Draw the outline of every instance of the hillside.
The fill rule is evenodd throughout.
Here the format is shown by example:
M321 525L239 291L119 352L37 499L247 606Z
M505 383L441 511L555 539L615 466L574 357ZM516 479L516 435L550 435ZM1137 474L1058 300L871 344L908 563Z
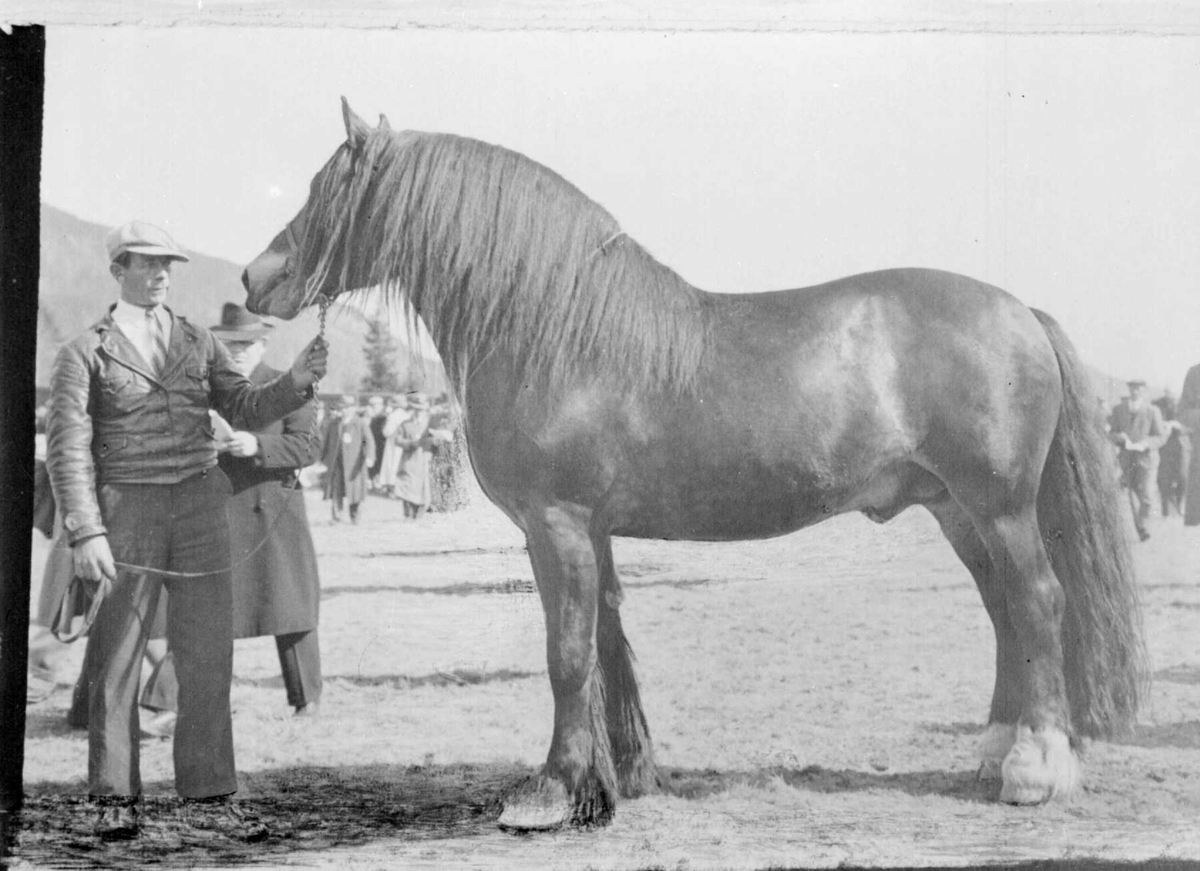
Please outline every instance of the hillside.
M103 239L109 228L82 220L44 203L41 208L41 237L36 385L47 387L57 347L92 324L117 297L117 285L109 273ZM169 305L177 312L206 327L218 323L224 302L244 302L246 296L239 279L244 266L187 249L190 261L173 269ZM322 384L322 392L356 392L366 368L361 346L366 333L366 320L355 308L337 305L329 313L326 336L330 344L330 369ZM317 316L314 308L291 322L277 321L265 361L278 368L286 368L306 342L317 333ZM442 388L440 365L432 361L421 367L430 373L425 387L435 393ZM402 379L407 371L406 354L402 353L396 363Z

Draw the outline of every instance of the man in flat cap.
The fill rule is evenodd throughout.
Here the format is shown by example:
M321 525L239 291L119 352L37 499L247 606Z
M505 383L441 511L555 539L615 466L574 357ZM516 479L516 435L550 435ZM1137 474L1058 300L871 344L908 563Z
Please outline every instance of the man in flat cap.
M1115 407L1110 418L1110 438L1120 447L1119 459L1123 482L1136 502L1134 509L1134 524L1140 540L1145 541L1151 537L1146 525L1151 511L1150 484L1154 473L1155 453L1166 437L1166 429L1159 408L1148 401L1146 395L1146 381L1136 379L1128 382L1129 396Z
M94 831L103 839L136 837L142 785L139 770L137 694L142 655L163 584L167 585L167 636L179 678L178 718L174 742L175 783L184 823L247 840L264 838L267 830L230 799L237 789L230 708L232 657L231 551L226 506L232 487L219 467L210 407L242 429L255 430L303 406L326 368L327 348L318 337L300 353L288 373L257 388L238 372L227 350L211 332L173 313L165 304L173 264L189 258L163 229L136 220L112 231L106 238L111 274L119 286L119 299L97 323L59 349L52 372L47 464L78 578L110 585L93 622L84 667L89 686L89 794L99 812Z

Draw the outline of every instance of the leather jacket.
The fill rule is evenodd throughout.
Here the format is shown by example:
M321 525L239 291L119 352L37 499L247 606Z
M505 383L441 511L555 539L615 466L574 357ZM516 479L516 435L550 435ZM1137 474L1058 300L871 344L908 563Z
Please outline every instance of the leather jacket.
M107 532L96 495L97 487L110 483L173 484L218 464L210 406L239 429L256 430L304 405L312 391L297 391L289 372L257 388L234 369L227 349L208 331L175 314L165 365L157 377L112 319L111 310L100 321L61 348L54 362L47 427L47 468L70 544Z

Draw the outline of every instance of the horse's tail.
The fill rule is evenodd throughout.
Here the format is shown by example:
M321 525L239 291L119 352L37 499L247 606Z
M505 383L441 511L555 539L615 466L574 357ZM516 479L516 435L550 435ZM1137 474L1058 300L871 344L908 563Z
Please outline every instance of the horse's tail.
M1063 383L1063 405L1042 477L1038 501L1039 523L1055 575L1064 588L1066 605L1063 626L1064 668L1073 723L1078 734L1105 739L1130 730L1149 682L1148 659L1142 635L1141 609L1127 534L1128 521L1121 512L1117 474L1111 448L1103 430L1096 399L1070 340L1055 320L1043 312L1034 310L1056 353Z

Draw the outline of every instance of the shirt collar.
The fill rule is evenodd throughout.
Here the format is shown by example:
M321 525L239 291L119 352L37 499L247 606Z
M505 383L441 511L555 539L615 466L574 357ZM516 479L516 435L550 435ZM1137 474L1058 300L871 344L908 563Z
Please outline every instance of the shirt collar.
M112 313L113 320L122 327L133 327L137 329L144 329L147 311L152 312L164 327L170 323L170 316L168 311L161 305L149 309L129 303L122 299L118 299Z

